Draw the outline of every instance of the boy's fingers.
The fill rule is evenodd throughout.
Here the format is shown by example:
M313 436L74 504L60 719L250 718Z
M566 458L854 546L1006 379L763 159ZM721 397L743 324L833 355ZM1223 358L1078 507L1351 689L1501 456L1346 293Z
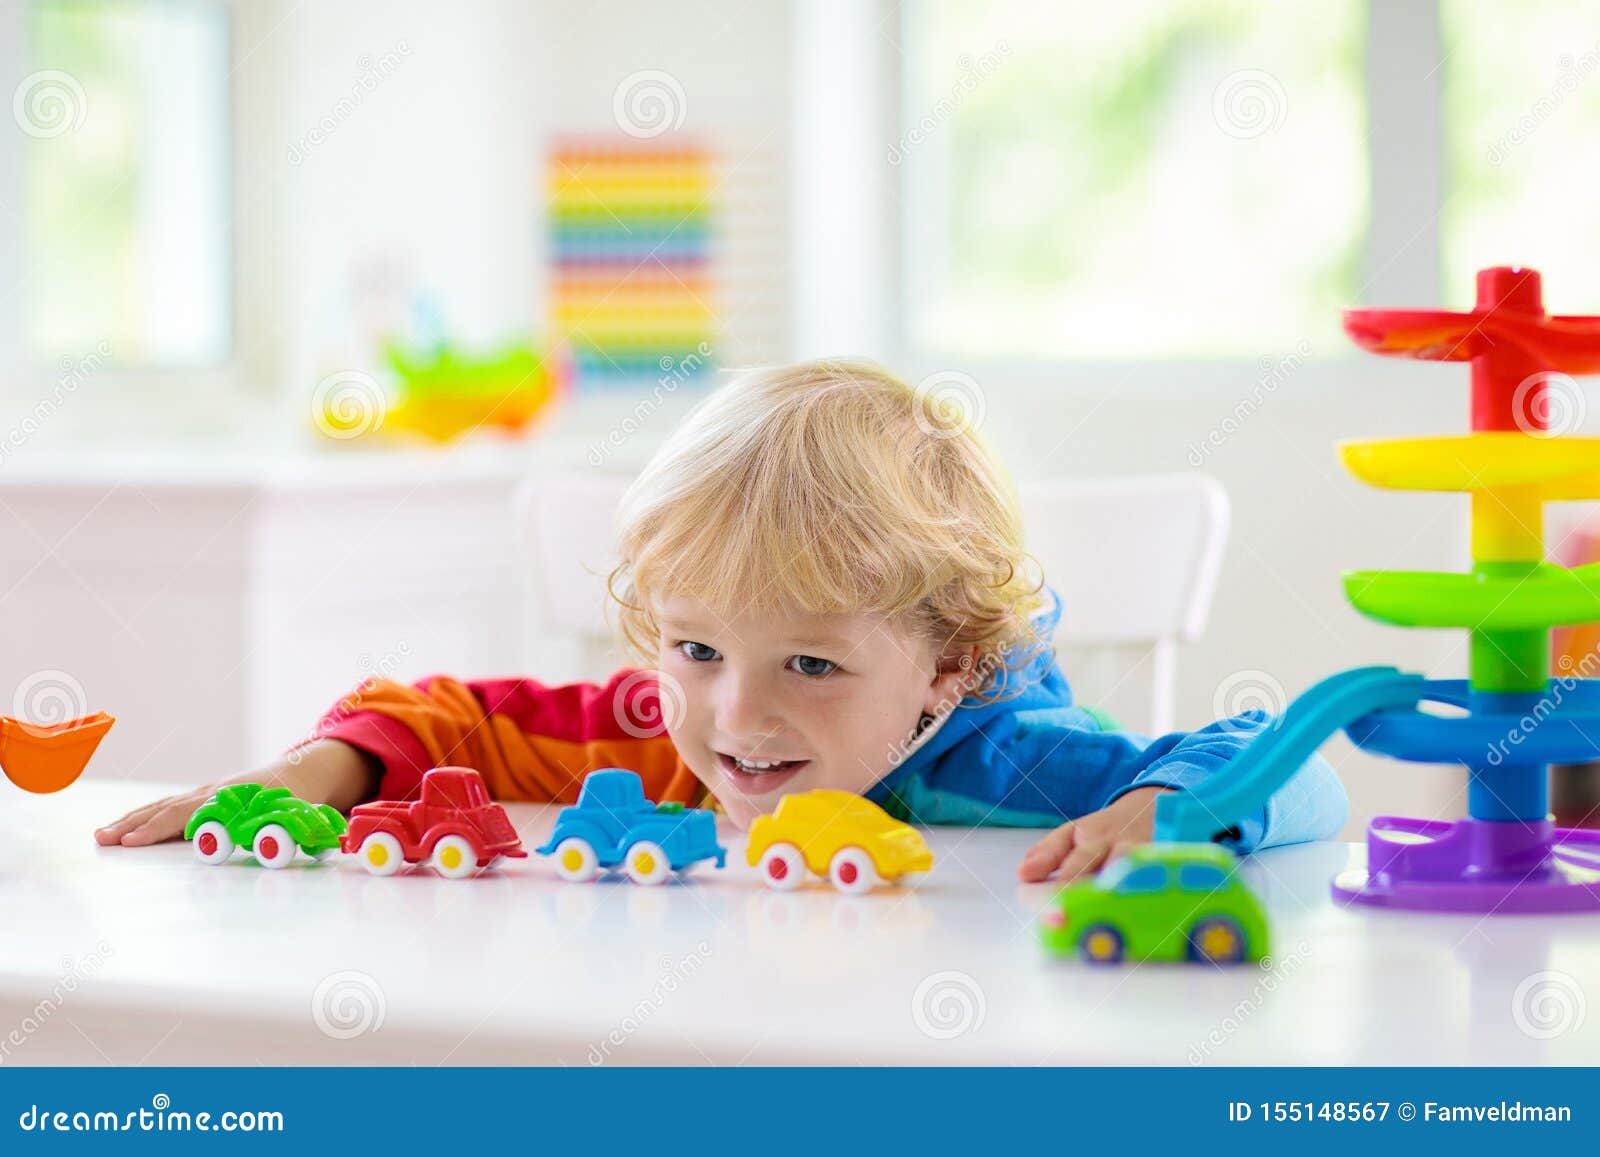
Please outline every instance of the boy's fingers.
M1073 845L1075 837L1075 827L1069 823L1055 829L1034 844L1025 854L1018 870L1019 878L1024 882L1040 882L1046 880L1067 855Z
M1069 881L1094 870L1105 860L1109 847L1108 843L1101 841L1079 843L1061 864L1060 880Z
M168 797L132 810L113 822L96 829L95 836L98 843L105 844L115 844L119 842L122 835L143 823L152 815L169 804L172 797Z
M182 832L189 809L184 805L168 805L121 837L122 846L144 846L165 841L174 838Z

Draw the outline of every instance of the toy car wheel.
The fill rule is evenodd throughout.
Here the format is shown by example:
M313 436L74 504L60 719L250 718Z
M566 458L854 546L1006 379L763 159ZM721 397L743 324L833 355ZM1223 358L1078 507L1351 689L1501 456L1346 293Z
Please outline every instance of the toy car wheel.
M212 820L204 823L197 829L192 841L192 846L196 856L203 863L214 865L222 863L229 859L235 849L235 843L225 827L220 821Z
M673 870L670 858L658 844L641 840L631 845L625 854L624 871L635 884L652 885L663 883Z
M557 871L561 878L569 882L586 882L594 879L599 873L598 858L592 846L584 838L570 837L561 842L554 850L554 860Z
M297 845L284 827L278 824L268 824L257 830L252 847L256 860L265 868L280 869L289 865L295 857Z
M805 882L808 869L801 851L795 845L788 843L775 843L763 853L759 863L761 877L769 888L780 891L794 890Z
M1228 964L1242 962L1246 957L1247 943L1243 930L1237 922L1230 917L1206 917L1196 922L1189 934L1189 950L1191 959L1217 964Z
M470 841L461 835L446 835L438 840L433 848L430 859L430 865L439 875L452 879L464 878L473 874L477 869L478 852Z
M874 863L870 855L860 847L845 847L835 854L829 864L829 879L835 889L844 894L860 894L870 891L881 882Z
M1109 964L1121 962L1125 958L1126 950L1125 939L1115 927L1103 923L1087 927L1079 939L1079 952L1085 961L1095 964Z
M404 854L399 840L389 832L374 832L366 837L361 844L357 853L363 865L370 874L377 876L389 876L398 872L404 865Z

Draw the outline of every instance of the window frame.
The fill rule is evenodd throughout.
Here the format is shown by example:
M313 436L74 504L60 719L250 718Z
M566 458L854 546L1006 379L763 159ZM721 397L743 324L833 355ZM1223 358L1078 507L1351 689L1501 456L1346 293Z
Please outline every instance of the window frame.
M190 364L158 362L108 363L94 372L96 404L130 414L193 405L198 394L209 408L262 400L265 368L242 351L266 348L259 297L245 289L258 271L251 268L250 252L266 248L254 242L241 246L239 191L246 176L241 167L241 107L246 98L238 73L248 54L241 52L241 24L254 24L249 7L237 0L198 0L224 13L228 63L224 100L227 105L228 145L222 173L227 223L228 354L215 362ZM26 310L0 311L0 358L8 372L0 397L14 403L31 401L49 392L58 380L59 366L34 357L26 327ZM30 0L0 9L1 64L10 65L13 76L26 76L38 63L30 59L28 23L32 7ZM27 274L28 249L27 224L19 210L0 231L0 278L6 284L19 285ZM22 202L25 142L21 132L0 134L0 197L19 207Z
M1353 304L1418 304L1443 300L1440 224L1446 177L1442 66L1418 76L1417 59L1444 60L1439 2L1394 5L1368 0L1365 11L1364 88L1368 114L1369 218L1363 242L1362 282ZM804 300L806 285L824 284L828 270L807 263L839 258L797 236L797 356L855 351L886 361L912 380L950 368L951 357L916 345L909 339L908 294L915 260L906 252L903 212L916 212L904 203L899 172L889 182L833 182L826 192L830 202L811 211L820 218L883 230L884 256L860 270L863 283L884 285L883 323L867 334L835 325ZM1114 380L1117 395L1133 398L1224 397L1237 393L1238 381L1257 377L1256 357L1127 358L960 358L960 368L988 386L1101 397ZM892 0L878 0L867 7L876 21L877 73L865 76L830 70L826 79L837 107L840 84L854 88L851 99L869 113L855 126L832 122L827 153L810 162L829 172L847 171L869 153L856 138L860 132L873 137L869 152L884 169L889 148L902 136L903 73L902 48L910 15ZM832 1L800 6L797 17L816 37L823 27L837 35L848 26ZM1354 358L1353 346L1334 354L1308 358L1307 385L1335 381L1331 374ZM808 60L798 60L797 122L803 127L817 112L807 95ZM808 144L823 139L815 132L803 138Z

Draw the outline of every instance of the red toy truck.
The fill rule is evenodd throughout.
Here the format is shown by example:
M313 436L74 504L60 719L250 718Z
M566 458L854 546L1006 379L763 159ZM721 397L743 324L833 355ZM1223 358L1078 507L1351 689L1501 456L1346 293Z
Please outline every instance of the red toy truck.
M419 799L410 802L378 801L357 806L350 813L348 829L341 839L342 851L358 855L369 873L382 876L394 874L406 863L428 862L442 877L462 878L505 859L527 856L503 808L491 801L478 771L461 767L440 767L423 774Z

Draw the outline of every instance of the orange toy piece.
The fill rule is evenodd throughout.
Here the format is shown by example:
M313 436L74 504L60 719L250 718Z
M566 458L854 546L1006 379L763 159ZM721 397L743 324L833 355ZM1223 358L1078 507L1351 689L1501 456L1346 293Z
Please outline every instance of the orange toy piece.
M63 790L78 779L103 738L116 719L103 711L88 716L56 724L40 725L9 717L0 717L0 769L9 780L26 791L42 794Z

